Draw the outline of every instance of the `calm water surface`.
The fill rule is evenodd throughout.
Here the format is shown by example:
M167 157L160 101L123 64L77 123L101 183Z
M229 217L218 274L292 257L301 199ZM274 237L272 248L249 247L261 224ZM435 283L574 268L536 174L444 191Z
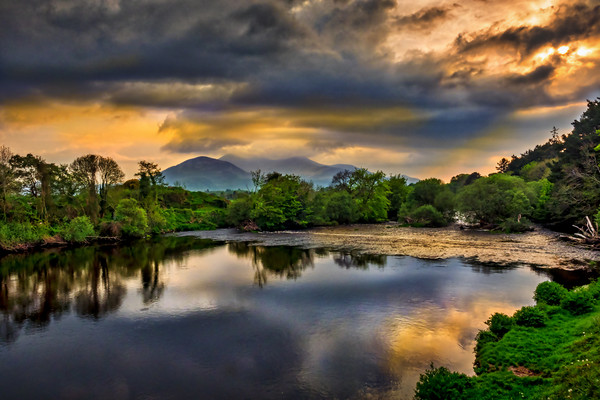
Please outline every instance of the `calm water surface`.
M540 281L553 279L570 284L586 282L582 274L536 270L526 267L498 267L454 259L429 261L405 257L368 256L288 247L259 247L246 243L221 243L198 239L171 237L124 247L91 247L6 257L0 261L0 397L4 399L198 399L411 398L418 375L433 362L472 375L474 336L492 312L511 313L522 305L532 304L532 291Z

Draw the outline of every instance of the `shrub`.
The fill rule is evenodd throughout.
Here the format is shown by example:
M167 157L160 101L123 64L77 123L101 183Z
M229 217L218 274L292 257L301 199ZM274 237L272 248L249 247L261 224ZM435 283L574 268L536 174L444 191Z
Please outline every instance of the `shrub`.
M513 319L509 316L505 314L501 313L494 313L485 323L489 326L489 330L499 338L501 338L512 328L514 323Z
M143 237L148 231L148 219L145 210L138 206L138 202L134 199L122 199L117 206L115 214L115 219L121 222L122 226L122 235L125 237L135 238Z
M464 374L454 372L450 372L446 367L434 368L432 363L430 369L426 370L424 374L421 374L419 381L416 386L415 395L414 399L419 400L442 399L452 400L457 399L463 399L467 397L467 393L473 384L469 377Z
M523 217L519 222L516 218L509 218L504 220L499 226L500 230L507 233L518 233L527 232L532 230L532 226L529 220Z
M562 308L567 310L574 315L581 315L589 312L593 310L593 305L594 299L589 291L584 289L569 291L559 304Z
M588 291L592 297L596 300L600 300L600 281L596 280L590 283L588 287Z
M514 314L514 319L517 325L529 327L540 327L545 326L546 315L543 311L536 307L527 306L523 307Z
M45 237L50 236L50 231L48 225L38 224L34 224L27 222L22 223L16 222L10 223L0 223L0 247L8 249L19 245L35 243L42 241Z
M80 243L85 241L88 236L92 236L95 234L93 225L90 220L87 216L80 216L72 219L62 232L61 235L66 241Z
M555 282L547 281L539 284L536 288L534 294L534 300L538 303L544 303L550 305L559 305L561 301L565 296L569 292L563 286Z
M417 223L422 224L427 227L438 227L448 225L442 214L436 208L431 205L423 205L416 209L411 215L411 216Z
M99 233L101 236L112 237L117 237L121 235L121 223L120 223L116 221L104 221L100 223L99 229Z
M480 330L476 336L476 348L475 346L476 353L479 353L486 344L498 341L499 339L497 335L489 330Z

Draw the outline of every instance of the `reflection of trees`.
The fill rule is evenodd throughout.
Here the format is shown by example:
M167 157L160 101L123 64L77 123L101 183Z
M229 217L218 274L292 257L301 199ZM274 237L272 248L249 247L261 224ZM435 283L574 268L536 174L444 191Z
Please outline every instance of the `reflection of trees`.
M346 253L343 252L333 255L333 259L336 264L341 267L348 269L352 268L363 269L368 269L372 265L382 268L386 266L387 260L387 256L383 255L370 254L350 253Z
M183 263L189 251L204 250L215 246L214 242L189 238L168 237L157 239L151 242L143 241L120 247L112 246L97 246L72 249L53 249L27 255L11 255L0 259L0 343L7 343L16 340L22 328L44 328L53 319L59 318L63 313L72 311L83 317L98 319L119 309L126 292L124 281L129 278L141 277L141 286L140 293L145 304L159 300L166 284L161 280L164 261Z
M293 279L300 277L303 270L310 266L314 266L314 251L286 246L256 246L242 242L233 242L228 244L228 250L237 256L251 259L255 274L254 281L258 286L263 287L267 282L267 278L269 275L282 278Z
M80 282L82 287L78 290L75 296L75 309L78 315L90 317L96 319L100 318L109 313L118 309L126 292L126 288L121 281L121 276L117 273L111 273L108 264L106 253L96 253L92 259L91 266L81 273L82 279Z

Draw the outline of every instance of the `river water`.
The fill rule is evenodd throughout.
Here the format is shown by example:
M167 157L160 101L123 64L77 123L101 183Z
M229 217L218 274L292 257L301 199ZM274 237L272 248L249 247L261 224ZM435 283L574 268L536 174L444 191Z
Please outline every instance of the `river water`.
M588 278L582 271L562 271L513 265L485 264L462 258L427 260L403 256L384 256L284 246L263 247L244 242L228 243L190 237L166 237L119 247L88 247L70 250L56 249L32 254L7 256L0 261L0 399L228 399L411 398L419 375L432 363L472 375L474 337L492 312L511 313L522 306L533 304L532 293L538 283L552 279L568 285L585 283Z

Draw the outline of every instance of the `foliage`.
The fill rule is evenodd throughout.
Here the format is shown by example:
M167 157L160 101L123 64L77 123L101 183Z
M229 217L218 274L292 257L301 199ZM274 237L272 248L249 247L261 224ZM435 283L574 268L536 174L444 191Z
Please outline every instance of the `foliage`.
M485 322L488 326L490 332L494 334L496 338L502 338L507 332L511 330L514 324L513 319L509 316L505 314L501 313L495 313Z
M532 205L536 203L538 199L535 191L521 178L503 174L496 174L488 177L479 178L470 185L463 188L457 195L457 207L460 212L467 214L471 214L475 220L479 220L488 223L500 223L509 218L516 218L520 215L524 216L530 215L533 210Z
M564 309L569 311L574 315L581 315L590 312L594 309L594 299L591 293L587 290L573 290L568 292L560 302L560 306Z
M527 218L523 217L521 219L515 218L508 218L499 224L499 229L504 232L509 233L519 233L526 232L532 230L532 226L530 222Z
M413 212L411 213L411 217L416 224L427 227L436 227L445 226L447 223L443 216L434 206L430 205L423 205L418 208Z
M545 325L546 316L544 312L538 307L524 306L514 314L514 320L517 325L528 327L540 327Z
M421 377L417 390L419 398L437 399L444 398L446 387L455 395L452 388L457 387L462 391L460 399L512 399L516 398L539 399L591 399L600 397L600 387L597 383L600 378L600 322L600 312L596 307L586 314L576 315L559 307L540 304L534 307L525 307L516 313L512 319L519 321L524 313L536 313L546 315L545 325L534 327L517 324L500 339L490 330L480 331L477 336L475 371L479 376L473 377L461 377L447 370L428 369ZM597 289L597 282L592 282L589 286L576 289L570 293L587 293L592 297ZM517 376L508 369L517 367L532 376Z
M39 243L45 238L51 236L50 228L44 224L33 224L29 222L10 222L8 223L0 223L0 248L5 249L13 249L23 244Z
M539 284L536 288L534 294L534 300L538 303L544 303L550 305L559 305L562 299L564 298L568 291L561 285L555 282L550 281L546 281Z
M66 241L71 242L81 243L86 241L87 237L92 236L95 234L93 225L90 220L87 216L80 216L71 220L66 227L62 230L61 235Z
M434 368L433 363L430 368L425 371L420 377L420 379L416 386L415 397L416 400L459 400L467 398L467 394L473 385L470 379L466 375L450 371L444 367Z
M406 202L407 197L410 192L407 185L406 180L402 175L391 175L388 180L389 192L388 196L389 204L388 215L388 219L393 220L398 220L398 211L402 205L402 204Z
M143 237L149 232L148 220L146 212L144 209L138 206L138 202L134 199L122 199L117 206L114 218L122 224L122 233L124 237L135 238Z

